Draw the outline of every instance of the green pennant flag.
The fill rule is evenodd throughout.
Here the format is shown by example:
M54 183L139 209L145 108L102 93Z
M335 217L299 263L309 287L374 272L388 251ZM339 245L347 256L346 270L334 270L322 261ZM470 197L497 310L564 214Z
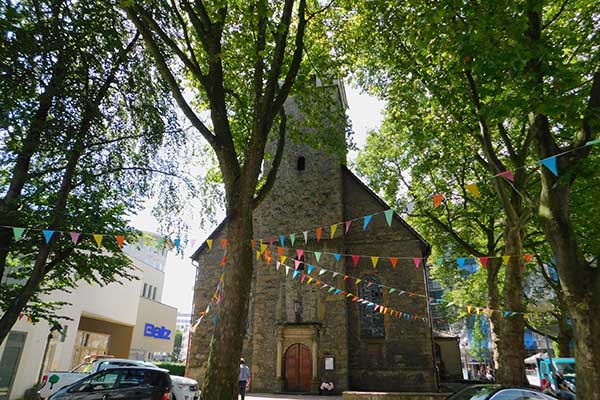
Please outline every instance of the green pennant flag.
M319 261L321 256L321 252L316 252L315 250L314 254L317 261L318 263Z
M587 142L586 145L587 146L598 144L600 144L600 138L593 140Z
M12 227L14 235L16 241L20 240L25 230L25 228L17 227Z
M391 209L389 209L384 212L384 213L386 221L389 227L392 223L393 212L395 212Z

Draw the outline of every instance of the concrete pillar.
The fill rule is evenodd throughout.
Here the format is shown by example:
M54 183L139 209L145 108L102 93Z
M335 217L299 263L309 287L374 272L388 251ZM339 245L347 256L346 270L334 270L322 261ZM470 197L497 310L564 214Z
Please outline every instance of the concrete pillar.
M282 346L283 346L282 341L281 334L278 338L277 345L277 350L276 371L276 376L278 379L282 377L282 359L283 361Z
M312 341L312 377L315 381L318 377L318 364L317 345L317 341L315 336L313 336Z

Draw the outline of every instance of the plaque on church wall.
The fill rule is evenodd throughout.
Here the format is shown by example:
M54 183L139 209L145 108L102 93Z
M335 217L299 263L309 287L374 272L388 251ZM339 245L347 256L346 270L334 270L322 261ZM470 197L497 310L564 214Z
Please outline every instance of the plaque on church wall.
M325 357L325 370L334 370L334 357Z

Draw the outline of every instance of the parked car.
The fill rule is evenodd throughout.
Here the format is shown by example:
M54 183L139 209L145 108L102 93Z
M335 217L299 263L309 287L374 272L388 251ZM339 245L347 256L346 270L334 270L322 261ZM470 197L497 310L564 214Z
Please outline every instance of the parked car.
M169 400L171 389L171 380L167 370L149 367L122 367L118 368L112 368L100 371L83 378L72 384L64 387L49 397L49 400L106 400L110 399L151 400Z
M556 400L556 398L532 389L511 387L505 387L501 385L475 385L467 387L451 396L446 400Z
M92 374L109 368L122 367L139 367L158 368L153 364L139 360L108 358L105 356L94 358L93 360L80 364L70 371L52 371L43 377L43 384L38 393L41 399L47 399L53 394L62 388L82 379ZM172 386L171 397L174 400L198 400L199 396L198 385L197 381L189 378L171 375Z

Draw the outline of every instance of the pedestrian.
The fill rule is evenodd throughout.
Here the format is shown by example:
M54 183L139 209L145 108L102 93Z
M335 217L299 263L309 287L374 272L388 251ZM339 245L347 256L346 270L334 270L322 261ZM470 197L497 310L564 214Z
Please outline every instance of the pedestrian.
M250 383L250 369L246 364L244 358L241 358L240 361L239 385L239 393L241 397L241 400L245 400L245 393Z

